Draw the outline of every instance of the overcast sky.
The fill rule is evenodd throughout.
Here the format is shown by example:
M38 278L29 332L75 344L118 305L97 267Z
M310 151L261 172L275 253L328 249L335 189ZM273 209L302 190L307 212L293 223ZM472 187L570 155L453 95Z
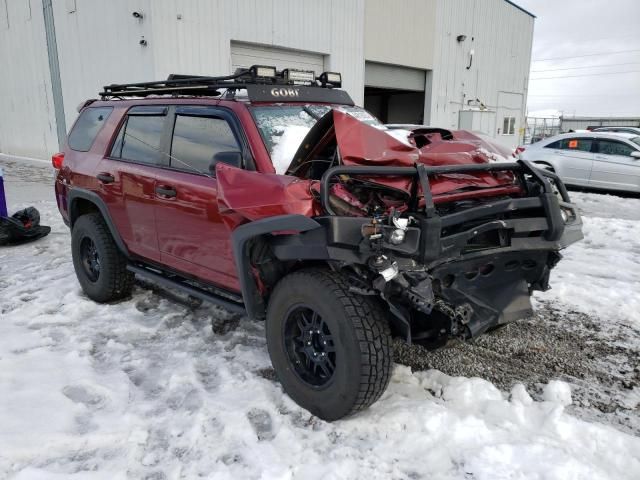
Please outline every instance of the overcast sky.
M532 112L549 109L563 111L565 115L597 115L610 116L632 115L640 117L640 0L514 0L517 4L536 15L528 104L528 111ZM623 74L616 72L633 72Z

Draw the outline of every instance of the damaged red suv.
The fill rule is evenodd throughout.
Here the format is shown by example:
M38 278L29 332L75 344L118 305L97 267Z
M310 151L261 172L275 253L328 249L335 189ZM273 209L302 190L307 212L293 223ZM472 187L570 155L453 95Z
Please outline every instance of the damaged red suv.
M494 161L500 153L491 143L469 132L429 128L389 129L354 103L340 87L340 75L255 66L222 78L173 75L164 81L105 86L100 101L86 101L70 133L64 152L52 158L58 172L55 187L59 210L71 229L73 264L83 291L97 302L110 302L130 295L135 274L257 319L265 319L268 350L276 373L285 391L299 404L324 420L334 420L366 408L378 399L388 384L392 366L391 335L434 348L453 336L468 339L531 313L530 292L548 289L549 272L560 259L559 250L582 238L581 220L561 181L551 172L539 170L526 162L510 163Z

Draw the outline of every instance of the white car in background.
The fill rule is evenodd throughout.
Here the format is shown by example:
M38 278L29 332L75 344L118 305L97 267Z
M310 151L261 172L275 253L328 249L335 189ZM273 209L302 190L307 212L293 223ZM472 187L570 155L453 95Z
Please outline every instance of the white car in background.
M586 132L580 133L573 132L550 137L530 145L520 147L516 150L518 158L530 161L555 172L565 184L593 188L634 192L640 192L640 136L635 134Z
M635 134L636 136L640 136L640 127L608 126L603 127L592 128L592 132L599 132L620 133L624 133Z

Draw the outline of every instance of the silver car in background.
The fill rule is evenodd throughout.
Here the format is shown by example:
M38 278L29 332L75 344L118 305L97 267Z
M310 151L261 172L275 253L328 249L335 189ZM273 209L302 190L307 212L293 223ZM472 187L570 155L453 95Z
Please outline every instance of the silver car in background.
M517 152L518 158L530 161L555 172L565 184L593 188L634 192L640 192L640 135L624 133L585 132L583 133L569 133L550 137L530 145L518 147Z
M606 126L604 127L599 127L591 129L591 131L596 132L622 133L636 134L635 135L640 137L640 127L613 126Z

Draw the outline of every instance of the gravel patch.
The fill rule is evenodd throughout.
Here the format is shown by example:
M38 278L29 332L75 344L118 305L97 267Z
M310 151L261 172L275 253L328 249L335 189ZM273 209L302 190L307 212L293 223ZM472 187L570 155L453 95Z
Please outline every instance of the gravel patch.
M452 376L479 377L488 380L505 392L509 392L514 384L523 383L533 398L542 399L542 386L553 379L562 380L571 386L573 403L568 409L578 416L611 424L617 428L640 435L640 353L637 348L640 337L640 331L617 323L608 324L604 320L573 311L568 311L548 302L540 302L533 317L508 325L468 342L453 340L441 349L429 351L418 345L408 345L399 339L394 342L395 362L412 367L414 371L436 369Z

